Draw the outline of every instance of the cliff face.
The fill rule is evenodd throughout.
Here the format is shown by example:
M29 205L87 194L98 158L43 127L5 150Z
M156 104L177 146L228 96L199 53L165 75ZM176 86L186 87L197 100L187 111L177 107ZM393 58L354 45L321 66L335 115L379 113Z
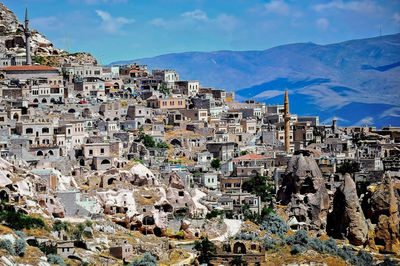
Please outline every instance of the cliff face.
M52 42L47 39L44 35L35 30L31 30L31 51L33 62L46 65L57 66L63 63L83 63L98 64L95 58L89 54L85 53L70 54L60 49L55 48ZM4 4L0 3L0 53L9 54L20 56L24 56L25 52L26 42L24 34L24 26L18 19L12 11L7 8Z

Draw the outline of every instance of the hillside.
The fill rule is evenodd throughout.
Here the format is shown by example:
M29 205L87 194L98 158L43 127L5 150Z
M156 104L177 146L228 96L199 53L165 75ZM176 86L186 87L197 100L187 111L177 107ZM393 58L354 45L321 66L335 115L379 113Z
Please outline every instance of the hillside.
M64 63L97 63L96 59L88 53L80 53L70 54L62 50L55 47L51 41L38 31L30 29L31 31L31 49L33 62L45 65L58 66ZM24 56L26 49L24 30L24 25L18 19L13 12L2 3L0 3L0 53L19 56Z
M192 52L162 55L155 57L116 62L111 64L137 62L148 64L150 69L159 68L170 68L178 71L182 79L197 79L205 86L211 86L236 91L238 99L251 98L273 104L282 102L284 88L288 87L291 100L291 110L301 115L319 114L322 121L329 123L333 117L339 118L339 125L366 124L380 126L389 124L400 125L400 34L396 34L366 39L353 40L335 44L325 45L319 45L311 43L303 43L284 45L262 51L242 51Z

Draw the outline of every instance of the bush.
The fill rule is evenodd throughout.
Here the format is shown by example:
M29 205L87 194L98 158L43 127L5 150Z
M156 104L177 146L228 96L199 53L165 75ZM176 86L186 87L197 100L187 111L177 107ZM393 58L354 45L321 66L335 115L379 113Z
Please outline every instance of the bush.
M297 245L304 247L307 247L309 243L309 239L310 240L306 231L301 229L301 230L296 231L295 234L287 238L286 243L292 246Z
M25 240L20 238L18 239L16 239L14 244L15 254L21 257L23 257L26 251L26 247L27 245Z
M265 249L268 250L273 249L277 244L277 240L268 236L266 237L265 237L264 241Z
M309 247L318 252L321 253L324 251L324 243L320 238L317 238L313 239L309 239L308 246L309 244Z
M337 254L339 256L344 260L349 261L349 262L353 260L354 260L355 256L354 255L353 249L349 246L344 245L341 249L338 249Z
M325 243L324 247L325 251L334 255L338 255L338 249L337 242L332 238L330 238L326 240Z
M22 231L15 231L15 234L19 237L23 239L25 239L26 238L26 234Z
M11 255L15 255L15 251L14 246L13 246L11 241L7 239L0 241L0 249L3 249L8 251Z
M384 261L376 265L379 266L397 266L400 264L398 264L393 260L388 257L385 257Z
M55 254L50 254L48 255L47 256L48 262L51 264L56 264L60 265L65 266L65 262L64 261L59 255Z
M59 232L63 230L67 232L69 231L69 226L68 222L63 222L59 220L56 220L53 225L53 226L52 230L55 231Z
M242 232L243 233L238 233L235 237L235 239L240 240L254 240L258 238L254 233L250 233Z
M86 220L85 223L86 227L88 227L92 228L93 224L93 222L89 220Z
M271 234L277 235L282 237L286 233L289 231L289 228L285 222L283 218L273 213L270 213L264 220L261 224L260 227L264 230Z
M75 228L72 233L76 240L81 240L83 232L85 228L85 225L83 223L79 223Z
M358 265L362 266L363 265L372 265L373 263L373 259L372 255L367 252L363 251L364 250L359 250L358 254L357 255L358 261Z
M293 255L296 254L300 254L305 252L307 249L303 246L299 245L295 244L297 245L293 245L291 248L291 249L290 253Z
M36 218L29 216L22 214L24 213L5 211L5 210L0 213L0 222L5 222L7 226L15 230L30 229L41 228L45 228L45 224L43 220L40 218Z
M146 252L142 257L141 259L136 258L131 264L128 265L132 266L155 266L157 265L157 261L155 257L153 256L148 252Z

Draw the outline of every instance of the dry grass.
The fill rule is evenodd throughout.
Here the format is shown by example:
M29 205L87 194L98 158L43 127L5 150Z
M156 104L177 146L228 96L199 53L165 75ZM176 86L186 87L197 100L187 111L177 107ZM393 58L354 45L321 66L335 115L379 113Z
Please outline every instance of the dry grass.
M18 263L25 264L34 265L38 265L40 261L40 257L45 256L45 255L39 248L31 246L27 246L26 248L26 252L24 256L25 257L19 258L21 257L15 257Z
M2 225L0 225L0 235L9 234L14 234L12 229L6 226Z

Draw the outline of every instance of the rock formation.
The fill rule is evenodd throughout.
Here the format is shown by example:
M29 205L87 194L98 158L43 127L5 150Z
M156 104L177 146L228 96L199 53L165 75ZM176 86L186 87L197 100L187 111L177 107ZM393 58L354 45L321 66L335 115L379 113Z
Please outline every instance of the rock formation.
M313 157L305 155L301 154L293 156L289 162L278 192L277 199L283 205L287 205L286 212L289 218L294 217L301 223L305 223L306 229L318 234L318 233L325 232L327 221L327 216L330 202L327 190L325 187L325 183L320 170Z
M345 174L344 181L342 184L337 190L334 196L333 203L333 211L328 216L328 221L327 232L328 234L338 238L347 237L351 244L358 245L362 245L367 241L368 231L368 226L359 202L359 199L357 195L356 186L349 174Z
M58 66L64 63L98 64L95 58L89 54L83 53L69 54L60 49L55 48L52 42L47 39L44 35L35 30L31 31L31 49L32 55L36 56L33 61L34 62L45 65ZM12 11L7 8L4 4L0 3L0 52L18 56L24 56L25 52L26 42L24 34L24 27Z
M362 203L365 215L371 222L375 226L374 230L371 230L374 236L369 238L375 242L370 245L375 245L382 253L400 253L400 231L399 227L400 225L398 205L398 200L395 194L394 182L392 180L390 173L384 173L383 182L369 187L369 192L364 199Z

